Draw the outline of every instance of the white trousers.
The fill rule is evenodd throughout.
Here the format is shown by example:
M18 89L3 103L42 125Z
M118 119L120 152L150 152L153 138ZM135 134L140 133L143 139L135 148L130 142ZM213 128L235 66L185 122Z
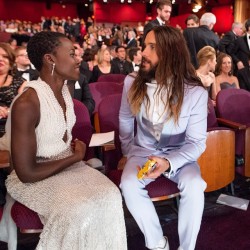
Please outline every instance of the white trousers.
M144 187L154 180L152 179L137 180L137 170L136 166L141 166L146 162L147 158L137 157L132 157L128 159L122 175L120 187L128 209L136 221L145 238L145 245L150 249L155 248L163 236L163 233L158 216L153 203L148 195L147 189L146 191ZM179 170L179 171L171 180L177 183L179 188L181 197L178 214L178 230L180 245L181 248L185 250L193 250L195 247L197 237L200 227L204 206L204 191L206 187L205 181L201 178L200 171L198 164L194 162L186 165Z

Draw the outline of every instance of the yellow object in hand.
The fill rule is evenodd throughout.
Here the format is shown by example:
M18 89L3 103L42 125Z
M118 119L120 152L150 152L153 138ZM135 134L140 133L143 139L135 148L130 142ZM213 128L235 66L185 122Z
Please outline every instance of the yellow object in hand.
M152 160L148 160L143 166L140 170L137 175L137 177L139 180L143 179L146 174L151 171L153 171L156 165L156 161Z

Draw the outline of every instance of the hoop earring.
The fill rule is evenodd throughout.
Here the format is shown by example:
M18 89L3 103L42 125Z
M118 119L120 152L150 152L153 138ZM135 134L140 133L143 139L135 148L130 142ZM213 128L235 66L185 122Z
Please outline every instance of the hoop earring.
M55 67L55 63L53 63L52 66L51 76L53 76Z

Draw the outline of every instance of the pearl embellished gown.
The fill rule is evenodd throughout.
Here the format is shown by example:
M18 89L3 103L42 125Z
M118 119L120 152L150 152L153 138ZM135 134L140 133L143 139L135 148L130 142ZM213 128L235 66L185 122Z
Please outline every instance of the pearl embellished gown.
M98 171L89 167L82 162L78 162L57 174L44 180L33 183L21 183L14 170L9 176L6 182L7 189L10 195L16 200L33 210L37 212L44 226L37 249L56 250L62 250L66 249L75 250L123 250L127 249L125 225L122 204L122 200L119 189L107 178ZM66 85L63 86L62 94L66 104L66 120L64 117L63 111L56 99L50 87L40 79L27 83L27 88L33 88L37 93L40 103L40 122L36 129L37 145L37 161L49 161L55 159L60 159L72 154L70 144L72 139L71 132L75 119L72 100ZM8 121L7 130L7 137L10 138L10 121ZM67 142L62 141L65 131L67 131Z

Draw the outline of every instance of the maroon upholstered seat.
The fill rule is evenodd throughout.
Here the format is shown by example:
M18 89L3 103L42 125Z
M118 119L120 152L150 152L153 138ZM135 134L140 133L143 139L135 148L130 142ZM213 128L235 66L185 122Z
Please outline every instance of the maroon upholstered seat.
M97 112L98 108L100 102L105 96L113 94L122 93L123 88L123 84L119 84L116 82L111 82L105 81L107 82L98 82L90 83L89 86L90 90L94 100L95 100L95 108L94 113Z
M75 99L73 99L75 115L76 115L76 122L73 128L72 132L72 136L73 140L77 138L78 139L85 142L86 145L89 145L94 129L92 125L87 107L81 102ZM94 157L94 149L92 148L87 147L86 152L86 156L85 154L84 160L88 160Z
M11 215L18 228L20 228L20 231L24 233L28 233L41 232L43 226L36 212L33 211L22 204L18 202L15 202L12 207L11 211Z
M242 89L226 89L219 92L216 99L218 117L228 120L223 123L235 130L236 140L235 144L236 160L236 171L241 175L250 177L250 92Z
M106 132L115 131L115 149L106 151L103 152L103 159L105 168L105 172L108 177L118 186L119 186L122 174L122 170L118 170L117 167L118 162L122 156L119 137L119 112L121 101L121 94L113 94L115 95L110 95L103 98L99 105L98 111L98 115L100 124L100 132ZM149 195L152 200L161 200L171 198L179 195L179 191L177 187L177 184L168 179L164 177L160 177L146 187Z
M98 79L98 82L110 82L123 83L124 79L125 79L126 75L120 74L103 74L105 75L101 75Z

